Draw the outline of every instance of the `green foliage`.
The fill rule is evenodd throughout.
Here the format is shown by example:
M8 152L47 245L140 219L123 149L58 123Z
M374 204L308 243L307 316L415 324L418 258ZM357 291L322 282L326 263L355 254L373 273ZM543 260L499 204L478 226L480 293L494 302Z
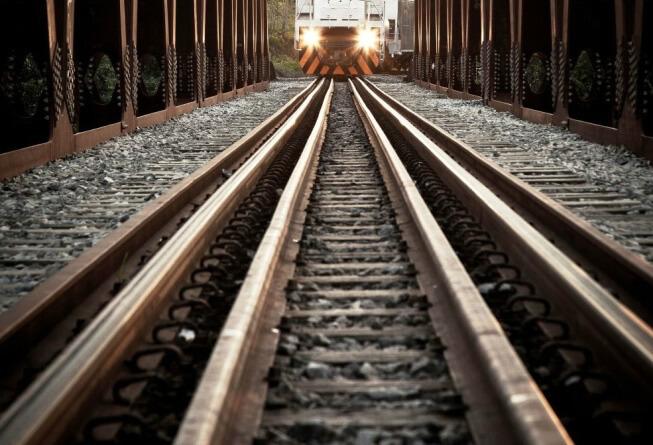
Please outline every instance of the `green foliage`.
M147 54L142 57L141 64L141 70L144 94L149 97L155 96L159 90L159 86L162 80L163 74L162 70L156 57L150 54Z
M119 80L108 55L103 54L99 61L93 78L96 94L96 101L101 105L108 105L112 100L114 92L119 82Z
M38 68L37 62L30 52L25 58L20 73L20 101L22 105L24 114L28 117L33 117L36 113L38 109L40 99L45 90L45 81Z
M293 37L294 38L295 0L270 0L267 2L268 10L268 27L270 51L273 56L280 55L295 56Z
M530 90L535 94L541 94L544 92L547 81L546 65L543 56L538 53L534 53L531 57L527 66L525 75L526 77L527 84Z
M274 65L275 69L277 73L280 77L301 77L305 75L301 70L296 56L278 55L272 55L272 61Z
M278 75L285 77L293 77L302 76L303 74L298 64L298 55L294 47L295 0L268 0L268 24L270 55Z
M580 54L574 67L570 73L570 83L572 86L577 97L582 101L588 101L591 97L594 81L595 73L590 54L586 51L582 51Z

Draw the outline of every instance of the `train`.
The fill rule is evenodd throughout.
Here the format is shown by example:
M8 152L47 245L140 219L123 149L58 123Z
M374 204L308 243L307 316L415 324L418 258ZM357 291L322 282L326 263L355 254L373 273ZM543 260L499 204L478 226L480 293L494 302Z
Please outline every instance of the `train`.
M295 32L294 39L301 69L308 75L314 75L340 77L352 77L371 74L382 71L390 71L408 69L413 52L414 0L296 0Z

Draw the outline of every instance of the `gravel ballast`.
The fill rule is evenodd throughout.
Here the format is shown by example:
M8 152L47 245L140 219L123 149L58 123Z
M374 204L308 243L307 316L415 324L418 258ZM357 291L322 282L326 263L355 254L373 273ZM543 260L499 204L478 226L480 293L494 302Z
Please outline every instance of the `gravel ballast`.
M0 312L5 311L21 297L94 244L154 199L240 138L276 111L291 98L308 85L312 78L271 83L268 90L233 99L212 107L200 108L156 126L142 129L128 135L112 139L82 153L67 157L34 169L10 180L0 182L0 269Z
M515 147L535 159L534 166L561 168L581 177L597 191L614 192L638 202L632 211L611 215L597 213L594 209L569 207L572 211L584 217L600 230L632 251L653 262L653 250L649 244L653 238L653 166L650 161L640 158L622 146L604 145L590 142L562 127L536 124L518 118L507 112L499 112L477 100L463 100L453 99L410 83L404 82L401 76L373 76L370 80L381 89L436 124L440 125L464 141L474 134L482 134L484 138ZM509 170L511 166L502 162L501 155L491 159ZM446 127L452 121L463 123L452 129Z
M417 282L415 267L407 253L398 222L406 217L395 214L373 151L358 117L349 90L340 82L336 86L326 134L306 215L295 272L286 287L287 309L279 326L280 335L276 358L266 380L269 386L258 439L260 443L275 444L303 443L322 444L432 444L460 445L473 443L464 417L467 408L450 374L442 343L427 310L430 304Z

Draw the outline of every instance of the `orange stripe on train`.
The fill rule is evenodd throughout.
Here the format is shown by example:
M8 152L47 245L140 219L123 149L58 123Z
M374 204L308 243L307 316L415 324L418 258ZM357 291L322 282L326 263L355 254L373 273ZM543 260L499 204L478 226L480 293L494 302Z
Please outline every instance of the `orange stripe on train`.
M320 61L318 57L316 57L306 72L306 74L311 75L315 74L320 64Z
M312 47L307 47L299 63L300 67L304 67L310 58L313 52L313 51Z
M379 56L378 58L378 53L375 51L370 51L369 53L369 57L372 63L375 67L378 67L380 63Z
M367 63L364 59L362 55L358 55L357 62L363 74L367 75L371 75L372 71L369 67Z

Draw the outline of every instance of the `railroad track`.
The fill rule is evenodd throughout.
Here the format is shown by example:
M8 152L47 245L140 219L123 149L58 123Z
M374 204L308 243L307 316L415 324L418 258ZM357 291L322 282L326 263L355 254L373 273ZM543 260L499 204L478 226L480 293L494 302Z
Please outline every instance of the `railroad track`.
M256 127L304 88L293 85L266 96L267 100L255 101L256 95L242 99L250 104L246 111L228 101L220 107L230 111L227 122L219 120L207 110L199 110L191 116L185 116L153 133L149 141L140 134L129 136L132 145L150 144L142 148L126 147L118 142L105 144L108 148L86 153L75 159L67 159L8 182L0 194L5 205L0 211L0 311L4 311L136 213ZM168 128L175 125L183 129L177 134ZM195 125L188 124L194 118Z
M114 299L120 290L172 236L183 224L261 145L295 110L315 85L311 83L283 106L236 142L182 180L130 218L118 228L64 267L25 296L21 297L11 310L0 314L0 352L7 361L0 372L3 383L0 392L0 407L6 407L93 319L106 305ZM88 228L76 226L68 229L59 228L64 234L61 250L74 249L77 239L73 234L83 236ZM7 276L20 271L11 266L1 271ZM30 277L22 276L22 280L31 286ZM162 185L156 182L150 186L150 191ZM125 186L134 185L126 180ZM21 265L30 263L26 260Z
M303 94L283 124L233 174L189 214L188 219L88 321L67 337L66 347L33 375L22 373L28 383L0 418L0 443L92 442L143 443L248 443L256 436L262 443L361 443L387 439L407 442L482 443L647 443L651 436L649 427L653 349L651 330L501 199L464 169L364 82L335 85L324 80Z
M423 89L418 94L403 87L402 83L386 82L380 79L375 85L442 129L463 141L479 153L496 163L521 180L559 202L581 216L607 235L616 239L629 249L653 262L653 214L647 204L614 187L594 183L584 175L579 174L562 165L560 160L550 159L520 145L506 135L499 135L494 132L490 135L483 124L461 114L446 113L435 109L423 102Z
M295 272L287 287L287 309L282 319L279 350L268 378L270 385L260 435L268 443L287 443L288 438L304 444L319 436L320 441L343 443L366 439L373 443L383 437L410 442L438 443L444 436L457 443L467 442L470 438L464 417L465 405L450 376L441 339L434 333L427 310L429 302L417 283L415 267L406 252L407 248L372 149L361 125L350 125L359 118L348 94L342 85L336 95L308 208ZM343 431L350 424L349 417L357 419L356 424Z
M653 290L653 267L646 259L653 260L653 213L646 204L613 187L593 183L584 176L572 171L557 161L522 147L506 136L488 132L485 123L477 122L470 116L440 112L427 105L423 99L424 90L414 91L400 83L376 81L371 85L408 119L486 184L495 190L525 217L559 245L569 255L649 323L653 322L652 301L649 296Z

